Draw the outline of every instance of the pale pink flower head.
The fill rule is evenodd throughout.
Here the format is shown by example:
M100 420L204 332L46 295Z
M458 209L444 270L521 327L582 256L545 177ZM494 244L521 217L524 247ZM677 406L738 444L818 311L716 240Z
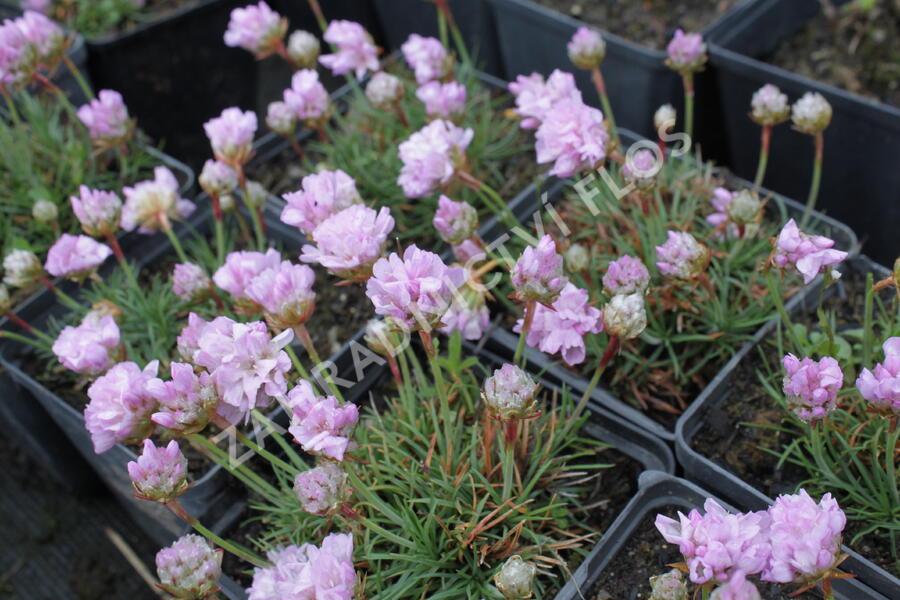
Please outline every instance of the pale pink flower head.
M349 436L358 419L358 409L354 403L340 404L335 397L331 396L317 398L306 393L288 400L293 408L293 418L289 431L306 452L342 462L350 441Z
M201 329L193 357L194 363L207 369L220 399L218 414L233 425L247 419L251 410L268 406L270 397L283 398L287 392L286 375L291 367L291 360L283 349L293 338L293 330L287 329L272 339L264 322L237 323L226 317L218 317Z
M176 598L185 600L212 597L219 589L217 581L221 575L222 550L216 550L204 537L194 534L187 534L178 539L170 546L159 551L155 559L160 585L165 591Z
M455 257L460 263L465 264L485 259L487 255L479 240L474 238L470 238L465 240L461 243L453 246L452 249Z
M30 80L35 71L36 54L32 45L30 44L16 21L5 19L0 27L0 83L8 85L18 85L23 84Z
M594 169L606 156L606 148L609 137L602 112L575 99L565 99L556 103L545 117L537 131L535 148L538 164L553 163L550 174L563 178L572 176L580 172Z
M174 294L186 302L195 302L204 299L209 295L211 287L211 280L203 268L193 263L181 263L175 265L172 278L172 286Z
M154 179L140 182L131 187L123 187L125 201L121 215L121 227L129 232L139 227L141 232L151 232L169 227L171 220L183 218L191 214L195 207L193 203L179 197L179 185L175 176L167 167L159 166L154 169Z
M695 237L689 233L669 230L667 234L667 240L663 245L655 247L659 261L655 264L662 274L675 279L688 280L695 278L705 271L709 263L710 255L708 247L697 241Z
M349 207L325 220L314 230L313 237L315 245L307 244L303 246L300 258L303 262L319 264L335 276L350 281L364 281L371 276L372 266L382 255L389 236L394 228L395 222L388 207L382 207L377 211L364 205L358 204Z
M807 134L814 135L820 133L829 126L834 111L828 101L819 92L808 92L793 104L791 111L791 116L795 129Z
M296 128L297 120L297 112L285 102L280 101L276 101L269 104L267 108L267 114L265 120L267 127L272 131L281 136L286 137L292 136Z
M70 198L73 210L84 232L88 235L95 237L104 237L115 234L119 226L122 208L122 201L115 192L99 190L94 190L82 184L79 189L79 196L74 196Z
M559 354L567 365L574 366L584 361L586 353L584 338L587 334L600 333L603 329L602 314L600 310L591 306L588 292L569 282L549 308L540 303L536 305L533 321L526 338L527 344L549 354ZM519 319L512 331L521 332L524 319Z
M405 93L405 89L401 80L397 77L391 74L382 71L373 75L370 79L366 87L365 93L370 102L375 106L384 109L389 108L399 102L403 97Z
M614 295L603 308L602 317L604 329L610 336L625 340L638 338L647 326L647 319L644 295L640 293Z
M530 246L526 247L512 269L511 276L511 281L516 293L516 297L523 302L534 301L545 304L551 304L559 295L568 282L564 272L563 258L557 251L555 242L550 235L544 235L534 247Z
M48 14L52 7L53 0L21 0L21 8L24 10L29 10L38 12L44 14Z
M580 26L566 46L569 58L576 67L589 70L599 67L606 53L606 44L599 32L584 26Z
M838 362L834 358L827 356L818 361L807 357L800 360L792 354L786 354L782 360L782 364L786 372L783 382L783 388L789 408L802 420L810 423L823 418L836 409L836 398L843 384L843 374Z
M891 337L883 343L885 358L883 363L876 364L873 370L864 367L856 381L856 386L863 398L867 400L874 409L886 414L900 415L900 337Z
M188 323L182 329L179 335L176 339L176 346L179 355L184 360L193 363L195 354L199 348L199 337L208 322L199 317L196 313L190 312L188 316Z
M320 44L319 40L316 36L309 32L301 30L296 30L288 37L287 52L288 56L293 63L294 68L315 68L320 51Z
M625 182L632 183L640 190L645 190L652 189L655 183L657 175L661 169L662 163L658 161L654 152L645 148L637 151L633 154L629 153L626 157L626 161L621 170L621 174Z
M53 344L52 350L62 365L73 372L90 377L99 375L115 363L115 359L112 355L117 351L120 341L120 330L111 314L100 317L93 313L89 313L78 327L67 326L62 330Z
M215 411L218 401L218 396L207 371L201 371L199 375L195 373L192 365L186 363L172 362L170 366L171 380L167 382L155 377L146 383L147 392L159 403L158 411L152 414L151 418L153 422L181 435L199 432L204 429Z
M215 197L220 197L231 193L237 186L239 182L237 174L233 168L226 164L220 161L210 159L205 162L198 181L202 189L209 195Z
M781 92L779 88L772 84L766 84L754 93L751 100L751 117L757 124L772 126L782 123L788 119L790 112L790 108L787 95Z
M312 288L315 281L315 272L308 266L294 264L288 261L281 261L279 265L266 269L252 279L245 291L248 298L262 307L267 322L273 330L285 330L304 324L314 312L316 295Z
M438 205L433 221L434 226L443 241L452 245L459 245L474 235L478 226L478 214L476 208L464 201L454 201L442 194L439 198Z
M401 47L402 52L407 63L414 72L417 83L421 85L433 80L441 79L449 72L448 56L446 50L438 39L431 37L424 37L413 33Z
M225 44L230 47L240 47L251 52L258 58L264 58L274 53L282 43L288 27L288 21L269 7L265 2L261 1L256 5L250 5L232 10L227 29L224 35Z
M734 193L726 188L722 187L716 187L713 191L713 195L710 200L713 210L706 218L706 221L717 230L715 237L720 240L727 236L733 238L738 236L738 228L733 224L729 223L728 208L733 199Z
M284 104L293 111L296 118L303 121L312 121L319 120L326 116L329 108L329 94L319 79L317 71L308 69L298 70L292 77L291 87L284 90L283 96Z
M453 295L466 281L466 271L460 267L448 267L438 255L420 249L414 244L405 249L402 259L397 253L378 260L373 267L373 276L367 282L366 294L373 302L376 314L392 318L410 329L428 329L437 325L450 305Z
M203 126L216 159L236 168L247 162L252 155L252 145L258 124L256 114L252 111L243 111L236 107L230 107L223 110L220 116L207 121Z
M294 481L294 490L304 510L315 515L324 516L335 513L349 496L350 490L348 483L348 475L335 463L331 461L325 461L319 466L297 474Z
M681 73L689 73L701 70L707 59L706 48L702 35L698 33L684 33L682 29L677 29L667 47L668 58L666 64L671 68Z
M447 311L441 319L443 326L439 328L439 332L449 335L456 331L460 332L463 339L472 341L481 339L487 329L490 322L490 313L486 303L486 299L484 294L465 287L462 293L456 295Z
M541 74L535 73L529 76L519 75L515 82L511 82L508 86L509 91L515 96L516 112L522 119L520 126L524 129L537 129L545 119L555 105L564 100L571 100L575 102L582 102L582 97L572 74L557 69L553 71L546 82Z
M158 361L153 360L142 370L136 363L128 361L116 364L94 382L88 389L87 393L90 400L84 411L85 425L91 436L95 453L100 454L108 450L118 443L135 443L144 439L152 432L153 424L149 419L156 406L156 402L146 389L146 383L157 375Z
M826 493L818 504L802 488L798 494L779 496L768 510L770 521L769 533L771 546L771 557L761 577L764 581L783 583L816 581L833 566L841 553L841 542L842 532L846 524L846 516L830 493Z
M336 20L330 22L324 34L324 40L337 48L336 53L320 56L318 61L331 70L334 75L344 75L351 72L355 73L357 79L362 79L369 70L376 72L380 70L378 58L378 49L374 44L372 38L359 23L343 20Z
M656 518L656 528L669 543L677 544L688 565L690 580L699 585L709 582L726 583L739 571L746 575L759 574L766 566L771 552L768 536L768 515L764 512L755 512L743 514L731 514L710 497L704 504L705 515L694 509L686 516L679 511L677 521L660 514Z
M333 600L353 600L356 586L356 576L353 566L353 534L328 534L319 547L307 543L299 547L293 545L269 551L266 557L273 566L255 568L252 586L247 591L249 600L285 600L289 599L304 600L322 599Z
M160 502L167 502L176 499L184 493L188 486L187 477L187 460L181 451L177 441L171 440L166 447L156 447L152 440L146 438L143 442L143 450L137 461L130 461L127 465L128 472L138 496L144 499Z
M474 137L474 131L469 128L463 129L446 120L437 119L411 135L408 139L399 145L398 154L403 164L397 183L401 186L405 195L410 198L419 198L432 194L435 189L448 183L456 172L456 166L465 162L465 152Z
M484 381L482 397L489 412L492 416L500 420L525 419L534 416L537 411L537 393L539 386L527 373L516 365L507 363L500 368L495 370L491 376Z
M318 225L330 217L353 205L362 204L362 199L358 193L354 179L340 169L332 171L323 171L305 176L302 181L300 190L282 196L286 202L281 214L281 220L286 224L297 227L306 235L311 235Z
M437 81L431 81L421 86L416 93L416 97L425 104L426 114L430 117L450 119L464 112L467 95L466 87L455 81L444 83Z
M650 281L650 274L646 267L641 260L630 255L624 255L619 258L610 262L602 279L604 293L609 296L638 293L643 294L647 292Z
M833 249L834 241L824 236L807 234L801 231L794 220L790 219L778 235L773 262L775 266L782 269L791 268L796 269L803 277L804 283L809 284L819 273L824 273L826 269L843 261L847 256L846 252Z
M742 571L736 570L730 578L729 581L716 588L710 595L709 600L762 600L761 596L756 586L751 582L747 580L745 575Z
M29 44L35 55L34 59L38 65L46 69L53 69L57 64L63 53L67 48L67 38L61 27L39 11L29 10L23 6L24 12L22 16L15 20L18 27Z
M97 98L80 107L77 112L78 119L88 128L90 137L97 143L104 145L115 145L130 136L132 125L121 94L113 90L100 90Z
M270 248L264 253L253 251L239 251L228 253L225 262L213 275L213 281L217 286L227 292L238 301L242 300L247 298L247 289L251 281L265 270L278 267L281 262L281 256L275 249Z
M80 235L76 236L65 233L49 249L44 267L48 273L56 277L65 277L73 281L81 282L95 273L98 267L112 254L112 249L88 236Z

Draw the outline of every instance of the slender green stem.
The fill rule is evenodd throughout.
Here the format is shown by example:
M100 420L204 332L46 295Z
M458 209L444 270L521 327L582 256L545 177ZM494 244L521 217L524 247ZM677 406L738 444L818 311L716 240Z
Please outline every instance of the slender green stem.
M312 379L309 373L304 366L300 360L296 353L290 345L285 347L285 350L291 359L294 367L298 372L302 378L312 383L313 383Z
M279 445L288 457L296 470L305 470L309 468L306 463L296 451L291 443L285 439L274 423L269 419L258 409L253 409L252 414L255 419L264 425L270 435Z
M51 339L48 344L46 341L42 343L41 339L33 339L17 333L6 330L0 330L0 339L5 338L13 340L33 347L39 350L45 351L49 351L52 343ZM36 335L38 330L32 330L32 333Z
M293 473L295 469L293 466L285 462L255 442L247 435L222 419L216 418L213 422L223 430L227 430L232 432L237 440L258 455L267 460L273 465L282 469L289 473Z
M610 336L607 347L596 368L590 382L578 404L573 415L576 419L582 412L597 386L603 373L609 364L618 352L621 346L621 341L618 337Z
M873 317L873 310L874 292L872 291L873 281L873 275L870 271L866 277L866 294L864 302L863 344L862 351L862 366L866 368L870 366L870 360L874 342Z
M52 283L46 275L42 275L41 280L48 289L56 295L58 299L59 299L70 308L78 312L83 313L88 311L88 308L79 303Z
M448 3L444 2L440 5L445 12L448 25L463 64L470 66L472 66L472 61L462 34L453 17Z
M257 250L263 251L265 247L265 236L262 227L261 219L260 219L259 214L255 207L251 206L245 202L250 216L256 240ZM246 198L246 193L243 197Z
M128 153L124 143L117 147L117 152L119 160L119 167L120 169L119 178L122 183L127 182L129 178L128 175L129 170Z
M189 514L177 500L172 500L165 505L177 516L193 527L196 531L218 546L238 557L258 567L263 567L270 566L268 562L254 552L243 546L235 542L225 540L205 527L197 518Z
M503 477L503 494L502 498L505 500L511 497L513 484L515 464L515 446L511 443L507 443L505 434L501 434L504 440L501 445L503 465L502 467ZM501 427L501 430L505 428Z
M766 171L769 153L771 134L771 125L763 125L761 137L761 147L758 166L754 182L754 191L758 191L762 185Z
M609 124L610 135L615 142L619 142L619 136L612 108L606 90L605 83L599 65L592 70L592 78L599 95L602 107Z
M524 367L523 360L523 356L527 335L530 330L536 310L536 301L530 300L525 302L524 310L523 323L514 357L514 364Z
M822 132L818 132L814 136L815 152L812 178L809 193L800 226L801 229L805 228L815 207L820 187L824 149L824 137Z
M21 119L19 115L18 111L12 98L8 91L5 87L2 87L2 93L4 97L8 110L15 125L18 126L21 124Z
M315 16L317 22L319 26L323 33L327 30L328 24L326 20L319 4L318 0L308 0L308 3L311 9Z
M182 263L188 263L190 262L180 242L174 232L170 224L166 221L162 228L169 239L179 258Z
M214 228L216 248L217 263L220 265L224 263L225 254L224 225L221 218L216 218L214 221Z
M439 37L443 47L449 50L448 29L445 15L440 5L436 3L437 16L438 22Z
M318 353L305 325L302 324L294 327L294 331L316 366L324 364ZM343 396L331 375L329 369L322 369L327 384L336 398L343 401Z
M694 109L694 90L693 73L685 73L683 76L683 81L685 97L685 132L690 139L693 139Z
M191 434L186 437L191 444L248 486L263 497L274 499L278 497L280 493L278 489L273 486L243 464L234 460L225 452L201 434Z
M88 100L94 99L94 95L93 91L81 72L68 55L69 54L63 53L63 60L68 70L72 74L83 93Z
M790 318L784 305L780 287L775 279L771 269L769 269L766 275L770 295L790 339L798 352L802 350L803 345L794 329Z

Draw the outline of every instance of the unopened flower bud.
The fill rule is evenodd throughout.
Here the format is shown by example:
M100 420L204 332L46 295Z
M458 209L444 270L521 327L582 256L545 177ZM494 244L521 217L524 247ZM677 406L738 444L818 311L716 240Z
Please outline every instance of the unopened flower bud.
M231 211L235 209L236 203L235 196L231 193L222 195L219 199L220 206L222 211L225 212Z
M284 102L280 101L276 101L269 104L267 110L267 115L265 119L266 124L270 130L281 136L286 137L292 136L295 130L297 121L296 112Z
M650 281L650 273L641 260L629 255L624 255L619 258L610 262L602 279L604 293L611 297L617 295L624 295L637 293L646 294Z
M391 326L387 320L377 319L372 319L367 323L364 335L364 340L371 350L383 356L394 355L398 353L392 338Z
M433 219L433 224L442 240L451 245L458 245L473 236L478 226L478 214L476 209L471 205L463 201L457 202L452 200L445 195L440 195L438 208Z
M156 447L151 439L145 439L143 443L143 452L136 462L132 461L127 464L127 469L135 489L140 496L145 499L160 502L166 502L177 498L182 495L188 486L186 478L187 470L187 460L181 451L177 442L173 440L165 447Z
M771 84L766 84L754 93L751 100L751 117L753 121L761 125L767 125L772 126L782 123L788 119L790 113L790 109L787 96L776 86Z
M8 289L5 284L0 284L0 315L3 315L9 312L11 309L12 304Z
M606 50L606 44L599 32L583 26L578 29L569 42L567 46L568 55L573 64L577 67L582 69L591 70L599 66L605 56Z
M650 600L688 600L689 597L687 585L681 572L675 568L670 571L662 575L654 576L650 578L651 592Z
M682 29L677 29L672 39L667 46L668 57L665 63L672 69L683 74L702 70L704 64L707 60L706 47L701 34L695 33L685 34Z
M207 160L204 165L198 180L201 187L207 194L220 198L220 205L223 196L231 193L238 184L238 176L235 170L228 165L220 161L214 160Z
M832 107L824 97L817 92L808 92L793 104L791 116L796 129L806 134L814 135L823 131L827 128L832 117Z
M170 546L159 551L156 556L157 572L161 588L179 600L199 600L211 597L219 590L217 581L221 575L221 565L223 552L212 547L207 540L197 534L188 534L178 539Z
M312 469L298 473L294 482L294 490L304 510L312 514L322 516L334 513L349 497L350 490L347 483L348 475L335 462L327 461Z
M529 246L525 248L522 254L512 269L511 280L517 296L520 301L535 301L547 304L552 303L558 296L568 281L564 274L562 257L557 253L555 243L550 235L544 235L536 247Z
M643 294L639 293L623 294L615 296L604 306L602 315L604 327L609 335L622 339L633 339L639 337L647 325L647 317Z
M268 192L262 184L256 181L248 180L246 183L246 188L244 196L244 201L248 208L255 209L263 206L268 198Z
M708 248L699 242L689 233L670 231L666 242L661 246L656 247L659 260L657 266L662 274L673 278L687 280L692 279L702 274L708 265L710 253Z
M577 243L572 243L565 253L565 265L570 272L575 273L581 272L587 270L590 265L590 254L587 248Z
M501 420L520 419L531 417L535 414L537 401L535 396L538 386L528 374L517 366L507 363L501 368L494 371L493 375L486 380L484 384L483 398L489 412L495 417Z
M654 115L654 125L658 133L659 132L666 132L675 126L677 115L675 108L670 104L664 104L658 108Z
M733 195L731 201L727 206L726 211L730 220L737 225L742 226L752 224L758 221L763 206L757 194L751 190L743 189Z
M401 100L405 91L404 87L400 79L393 75L382 71L372 76L366 87L365 94L375 107L384 109L392 106Z
M526 600L532 597L533 591L533 582L537 569L535 565L525 561L518 555L512 555L504 564L494 578L494 583L506 600Z
M662 165L656 158L656 154L652 151L646 148L638 151L633 154L629 153L626 157L625 163L622 167L621 172L623 179L627 182L632 183L640 190L647 190L652 189L655 183L657 174L660 170Z
M58 210L56 204L46 199L39 199L32 205L32 215L35 220L41 223L51 223L57 220L58 216Z
M290 59L298 69L315 69L320 50L320 42L314 35L306 31L298 30L292 33L289 37L287 47L287 52Z
M12 287L24 287L29 285L41 276L43 272L41 262L33 252L25 250L13 250L6 255L3 262L4 276L3 282Z
M209 295L211 287L211 280L203 268L193 263L181 263L175 265L172 278L172 288L174 293L181 299L186 302L196 302L204 299Z

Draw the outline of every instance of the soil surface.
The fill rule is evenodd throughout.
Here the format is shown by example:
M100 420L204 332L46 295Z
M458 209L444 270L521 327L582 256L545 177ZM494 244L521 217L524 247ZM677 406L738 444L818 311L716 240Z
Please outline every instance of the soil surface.
M795 73L830 84L856 94L900 107L900 1L876 1L871 11L836 9L828 16L824 11L811 20L796 34L782 41L770 58L770 62Z
M688 512L677 507L666 507L661 509L652 511L645 517L638 528L633 532L625 546L618 552L602 573L591 589L585 596L585 600L629 600L650 598L649 578L672 570L667 565L684 561L677 546L668 544L656 529L654 522L657 514L662 514L677 519L677 511ZM757 584L762 597L768 600L780 600L788 595L792 590L779 585L769 584ZM810 600L821 597L807 593L796 597L802 600Z
M630 40L657 50L664 50L678 27L687 32L699 32L737 4L740 0L678 0L674 1L658 0L614 0L608 1L586 0L536 0L538 3Z

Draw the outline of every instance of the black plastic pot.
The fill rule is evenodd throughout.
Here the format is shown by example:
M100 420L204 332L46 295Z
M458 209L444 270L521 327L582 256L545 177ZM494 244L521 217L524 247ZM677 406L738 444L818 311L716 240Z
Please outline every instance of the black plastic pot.
M87 41L89 70L96 89L115 89L122 94L132 116L137 118L140 128L154 138L165 142L168 151L197 169L211 152L201 125L227 107L253 108L255 98L256 66L254 57L244 49L226 47L223 38L232 9L246 5L247 0L201 0L196 3L125 32L96 37Z
M713 495L690 482L664 473L650 471L642 474L639 482L640 490L616 520L607 530L599 542L578 568L555 600L572 600L581 599L616 556L626 545L630 537L647 518L661 509L674 506L686 513L693 509L702 509L704 501ZM888 600L885 596L870 589L856 579L834 580L834 590L837 598L843 600ZM848 562L843 564L847 572L858 574ZM722 502L724 508L735 509Z
M692 447L692 440L704 426L711 412L717 407L731 399L731 382L735 370L741 362L756 351L757 345L774 331L778 323L774 321L764 326L725 366L703 391L679 420L676 429L676 454L687 478L709 486L715 492L742 509L757 509L771 503L770 498L731 472L723 465L701 454ZM900 580L851 550L851 556L846 563L848 569L859 577L860 581L890 597L896 597L900 592ZM888 276L888 270L863 256L849 261L845 268L861 273L875 272L876 278ZM817 293L794 298L788 306L789 311L814 310L818 299Z
M507 73L504 67L498 42L493 11L487 0L451 0L448 4L463 37L467 48L479 69L499 77L506 77ZM419 0L374 0L388 46L392 50L398 50L411 34L416 33L423 36L438 37L439 33L438 28L437 9L435 3Z
M799 29L821 9L818 0L760 0L735 27L714 35L709 57L715 70L728 152L714 157L743 177L752 178L756 170L759 148L760 128L748 118L752 93L766 83L775 84L794 101L807 91L817 91L833 106L833 119L824 134L825 143L822 183L817 208L846 223L861 234L864 251L882 264L892 264L900 251L896 239L896 225L900 220L900 175L895 158L900 152L900 108L862 98L839 89L792 73L764 62L782 40ZM787 123L774 129L765 185L792 198L805 198L808 191L814 151L811 137L793 130Z

